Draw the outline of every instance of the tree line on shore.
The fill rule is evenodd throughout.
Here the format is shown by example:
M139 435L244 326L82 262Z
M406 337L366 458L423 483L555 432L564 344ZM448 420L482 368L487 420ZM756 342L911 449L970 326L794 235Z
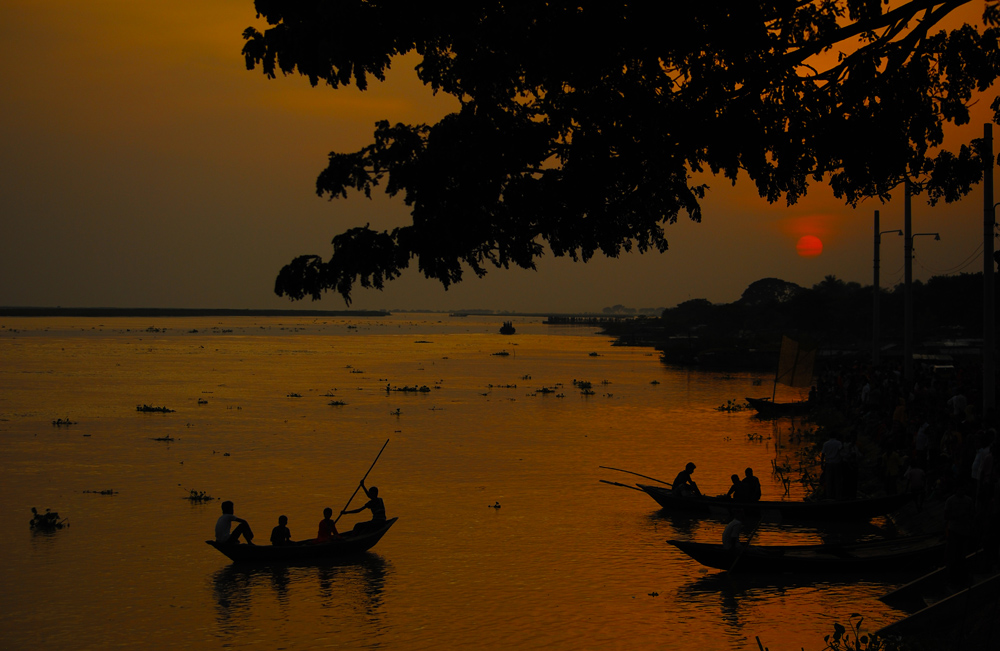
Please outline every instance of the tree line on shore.
M674 352L682 362L684 355L704 354L710 351L776 352L783 335L815 344L821 348L844 350L870 350L873 332L874 304L873 286L840 280L831 275L810 288L775 278L765 278L750 284L739 299L731 303L715 304L705 299L693 299L664 310L659 318L634 320L607 326L606 330L624 344L653 345L667 353ZM914 281L912 285L914 339L919 342L932 340L981 338L983 333L983 282L981 273L965 273L957 275L933 277L926 282ZM904 332L904 286L900 284L893 288L879 290L880 341L885 345L902 344Z

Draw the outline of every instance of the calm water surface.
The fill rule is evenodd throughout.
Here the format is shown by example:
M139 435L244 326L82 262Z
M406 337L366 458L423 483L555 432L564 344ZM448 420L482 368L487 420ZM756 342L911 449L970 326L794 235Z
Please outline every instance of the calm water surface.
M0 635L2 648L338 648L757 649L756 635L771 649L819 649L833 625L860 611L873 629L895 617L874 598L908 576L861 584L849 577L733 578L705 569L665 543L672 537L716 542L724 524L667 517L643 494L598 482L634 479L598 466L629 469L669 481L690 459L699 465L694 477L708 494L725 492L731 474L753 465L770 499L784 491L770 472L772 459L794 458L794 448L775 446L801 424L759 422L747 412L727 413L715 409L729 400L771 393L750 374L727 376L666 368L649 349L618 348L591 328L546 326L537 319L516 319L517 335L499 336L499 318L401 315L378 319L202 318L168 319L7 319L0 324L0 507L6 525L0 535ZM294 539L312 537L327 505L339 513L386 439L389 444L369 478L399 521L373 551L355 562L304 567L238 568L202 541L211 538L221 499L231 499L264 543L279 514L287 514ZM846 532L770 527L756 534L762 543L814 542ZM71 525L50 535L32 533L27 526L32 506L59 512ZM218 499L201 505L184 498L192 489ZM138 413L137 404L169 407L175 413ZM387 387L430 386L426 393L386 392ZM572 381L591 381L595 395L584 395ZM69 428L51 425L57 417L76 421ZM364 515L343 517L342 530Z

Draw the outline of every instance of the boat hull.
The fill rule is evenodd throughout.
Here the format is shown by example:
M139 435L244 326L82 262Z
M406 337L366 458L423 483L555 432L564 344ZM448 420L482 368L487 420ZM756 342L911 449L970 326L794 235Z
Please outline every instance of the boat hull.
M802 401L787 403L777 403L765 398L753 398L747 397L746 402L757 411L760 416L773 417L803 415L807 414L810 410L811 406L808 401Z
M941 561L944 555L945 544L943 535L924 535L905 538L843 545L749 546L741 550L724 549L722 545L673 540L667 541L706 567L749 573L889 573L923 568Z
M912 496L905 494L885 497L856 500L827 500L811 502L781 501L737 502L724 497L678 497L670 490L656 486L637 484L639 488L648 494L665 510L693 515L728 519L741 509L749 519L760 519L773 522L796 521L863 521L895 511L912 500Z
M390 518L380 528L358 534L346 533L339 539L328 543L317 543L306 541L278 546L268 545L220 544L211 539L205 542L236 563L269 563L292 562L345 558L368 551L381 539L398 518Z

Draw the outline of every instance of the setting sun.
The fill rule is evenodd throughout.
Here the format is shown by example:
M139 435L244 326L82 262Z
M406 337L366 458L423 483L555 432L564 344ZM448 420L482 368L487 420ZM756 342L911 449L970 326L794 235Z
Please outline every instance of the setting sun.
M822 253L823 247L822 241L818 237L811 235L805 235L798 240L796 247L799 256L804 257L814 257L818 256Z

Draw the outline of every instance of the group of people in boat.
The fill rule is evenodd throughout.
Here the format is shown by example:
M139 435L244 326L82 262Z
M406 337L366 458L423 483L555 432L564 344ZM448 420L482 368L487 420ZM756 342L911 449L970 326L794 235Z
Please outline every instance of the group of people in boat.
M332 542L342 537L336 527L336 521L332 520L333 509L326 507L323 512L323 519L319 522L317 534L315 538L297 542L292 542L287 515L278 516L278 525L271 530L270 543L275 546L298 544L319 544ZM240 538L252 546L254 535L248 522L234 514L234 503L228 500L221 503L222 514L216 522L215 537L218 544L239 544ZM350 510L345 509L341 511L341 515L359 513L367 509L371 511L371 520L357 523L352 530L353 535L377 529L385 525L386 519L384 502L378 495L378 488L374 486L367 488L363 479L359 485L368 498L367 502L359 508ZM233 523L237 525L234 530Z
M730 476L732 483L725 497L736 503L748 503L760 501L762 493L760 481L754 474L752 468L746 467L742 480L737 473ZM691 476L696 467L693 462L689 462L682 471L677 474L672 486L675 494L685 497L700 497L702 494ZM743 530L743 523L745 516L742 509L735 509L731 521L727 524L722 537L724 549L741 549L740 536Z
M725 496L736 502L759 502L762 494L760 481L754 474L752 468L746 467L742 480L738 474L731 475L732 484ZM675 494L682 497L699 497L703 495L691 476L697 466L692 462L688 462L683 470L678 473L672 485L672 489Z

